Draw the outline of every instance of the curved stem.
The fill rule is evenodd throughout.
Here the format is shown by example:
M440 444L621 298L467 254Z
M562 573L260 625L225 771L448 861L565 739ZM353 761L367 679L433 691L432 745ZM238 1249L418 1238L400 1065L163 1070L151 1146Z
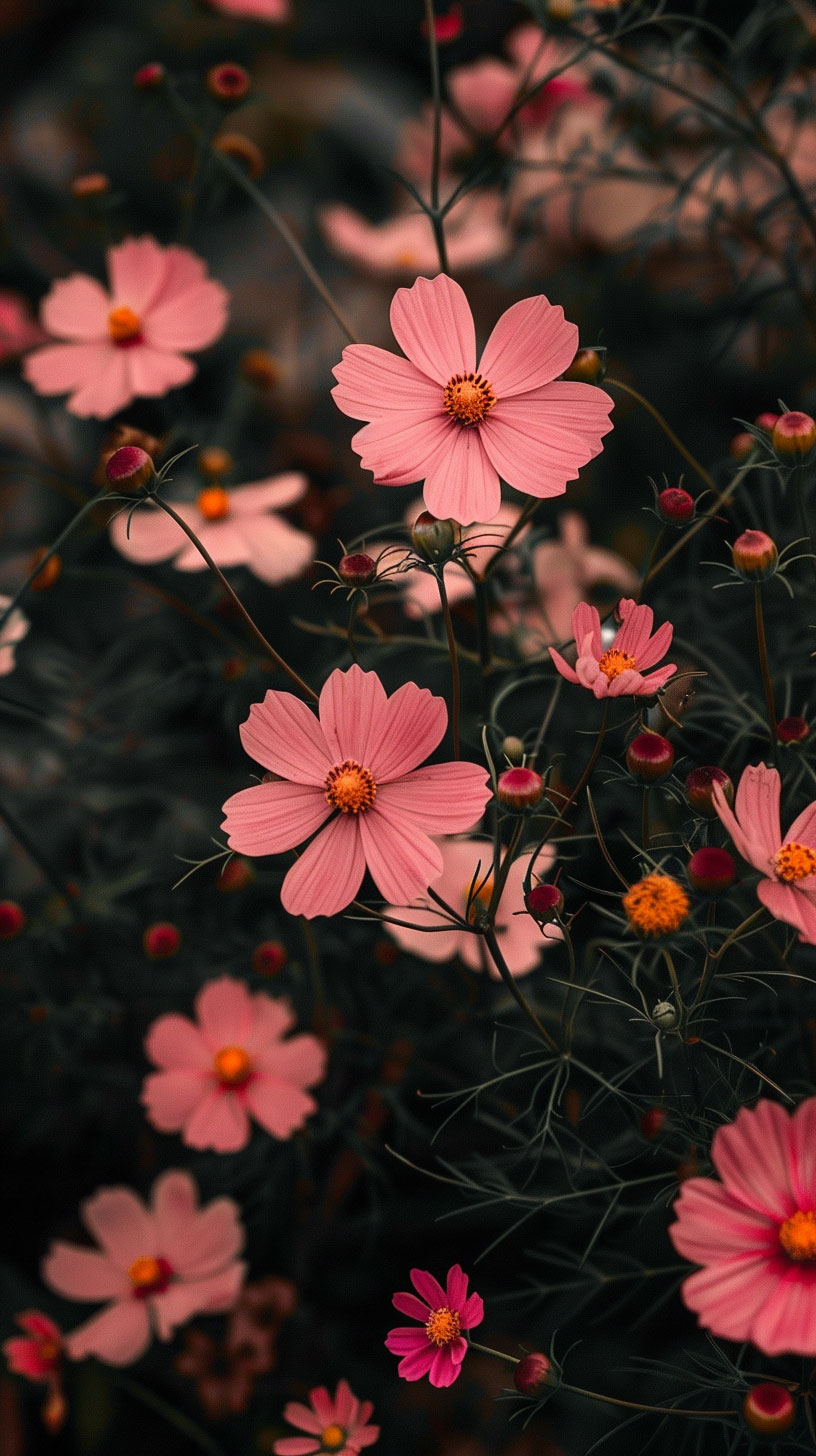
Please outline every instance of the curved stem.
M519 1365L520 1361L518 1358L484 1345L474 1340L468 1336L468 1343L471 1348L500 1359L513 1366Z
M636 593L635 599L637 603L641 602L646 584L649 580L656 557L665 535L665 526L661 526L654 539L639 586Z
M642 794L641 817L641 837L642 847L644 850L648 849L649 841L649 786L644 784Z
M709 1410L659 1406L628 1401L572 1385L565 1382L559 1387L564 1390L587 1398L621 1407L638 1411L658 1413L662 1415L678 1415L708 1418L716 1418L735 1417L736 1410Z
M522 531L530 521L542 502L540 498L531 498L524 507L516 521L503 541L484 568L483 579L486 581L501 561L502 557L515 542Z
M350 655L353 663L358 663L358 661L354 639L354 629L357 613L357 604L354 595L350 605L346 637Z
M455 760L460 759L460 675L457 648L444 578L444 567L438 567L434 573L437 580L451 666L452 686L452 696L451 717L453 740L453 755Z
M77 896L71 893L70 889L48 859L30 837L27 830L8 809L4 804L0 804L0 817L6 824L12 836L19 844L57 894L66 904L72 918L77 922L82 919L77 903Z
M811 529L808 521L807 512L804 496L803 475L801 468L795 470L794 492L801 532L807 543L808 548L812 553L813 547ZM816 558L811 557L811 567L816 581Z
M147 1387L127 1376L117 1373L114 1377L115 1384L161 1416L209 1456L224 1456L222 1448L191 1418Z
M565 813L577 799L590 779L592 773L599 756L608 725L609 699L605 698L602 720L591 756L578 783L568 796L559 812L548 824L541 842L542 846L546 842L556 827L563 822Z
M0 632L11 613L25 594L28 588L51 558L57 553L82 519L97 505L106 499L111 500L111 493L107 488L103 488L92 497L88 499L40 559L0 614Z
M560 1049L554 1038L544 1026L537 1015L519 989L503 957L494 930L490 926L482 931L486 947L506 987L518 1005L534 1026L538 1034L551 1051L560 1054Z
M651 416L677 450L709 489L716 495L717 488L711 475L681 441L655 406L638 391L631 386L618 379L606 376L604 382L614 388L620 389L638 402Z
M442 111L440 67L433 0L425 0L425 16L428 39L432 92L433 120L430 210L429 214L434 234L441 272L448 275L449 269L444 230L444 218L439 205L439 185L441 165L441 133Z
M777 723L772 682L770 672L767 649L761 583L757 582L754 589L754 595L757 641L760 667L765 695L770 736L772 758L776 761L778 741Z

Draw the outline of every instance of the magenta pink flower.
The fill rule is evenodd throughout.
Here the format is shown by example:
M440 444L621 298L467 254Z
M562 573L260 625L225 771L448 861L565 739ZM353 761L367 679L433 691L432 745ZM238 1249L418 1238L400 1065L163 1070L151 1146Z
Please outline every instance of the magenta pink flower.
M53 284L41 307L41 320L47 332L61 341L34 350L24 358L23 373L39 394L70 394L66 408L80 417L108 418L137 397L164 395L169 389L188 383L197 369L186 353L210 346L224 330L229 296L221 284L208 278L205 263L189 250L174 246L163 248L152 237L128 238L108 250L109 291L89 275L74 274Z
M294 695L270 689L239 730L248 754L279 779L238 791L223 805L229 846L250 857L283 852L316 835L285 876L280 901L289 914L311 917L337 914L356 897L367 867L385 900L402 903L423 892L442 869L442 855L430 836L472 828L491 796L484 769L473 763L452 762L418 767L442 740L448 721L444 700L409 682L388 698L378 676L355 665L346 671L334 670L319 695L319 719Z
M506 47L511 60L506 62L494 57L487 57L451 70L446 78L449 92L460 116L478 132L491 134L497 131L519 96L529 90L568 58L568 49L551 41L543 41L541 31L537 25L523 25L508 35ZM514 130L528 131L546 126L563 105L585 100L589 94L587 86L574 75L564 72L541 87L535 96L516 114L513 125L504 129L500 138L500 145L512 147Z
M220 486L207 486L199 492L195 502L170 502L176 512L193 530L217 564L223 568L245 565L266 584L276 585L299 576L314 557L315 540L293 526L274 509L286 507L301 499L307 488L306 478L298 473L289 473L226 490ZM132 512L120 512L110 523L111 542L129 561L145 564L171 559L175 569L186 571L207 570L205 560L178 525L156 505L145 503Z
M15 1322L26 1332L24 1336L15 1336L4 1341L2 1347L10 1370L33 1381L51 1382L55 1379L63 1357L63 1344L62 1335L57 1325L41 1311L29 1310L15 1316Z
M312 1388L309 1395L310 1407L298 1402L290 1402L284 1407L283 1417L293 1426L308 1433L307 1437L287 1437L276 1440L273 1446L274 1456L312 1456L312 1453L330 1452L337 1456L356 1456L359 1451L377 1442L380 1432L380 1427L367 1424L373 1410L372 1402L358 1400L353 1394L347 1382L341 1378L333 1398L325 1387Z
M296 1021L288 1000L250 993L243 983L226 976L205 984L195 999L196 1022L176 1013L163 1015L151 1025L144 1044L148 1058L162 1070L147 1077L141 1093L149 1121L162 1132L180 1132L187 1146L231 1153L249 1142L251 1115L274 1137L288 1139L318 1107L306 1089L323 1080L327 1056L323 1044L308 1032L286 1038Z
M385 1342L387 1349L401 1357L397 1372L404 1380L415 1381L429 1374L430 1383L436 1387L449 1387L458 1377L469 1345L461 1332L478 1326L484 1318L483 1301L477 1293L468 1296L468 1278L458 1264L449 1268L445 1290L429 1272L415 1268L410 1271L410 1279L418 1295L407 1292L394 1294L392 1303L399 1312L419 1322L421 1328L397 1327L390 1331Z
M515 303L496 323L477 367L475 325L465 294L458 284L444 274L431 279L419 277L410 289L398 289L391 304L391 328L407 359L371 345L348 345L334 373L338 383L331 393L343 414L369 421L352 439L352 445L380 485L400 486L424 479L424 501L432 514L466 524L491 521L501 505L500 478L521 492L540 498L561 494L583 465L600 452L613 400L593 385L556 379L572 362L578 343L577 328L542 295Z
M25 637L30 625L28 618L19 608L14 608L5 619L0 627L0 677L12 672L15 666L15 650L17 643ZM0 594L0 619L3 618L12 600L9 596Z
M797 928L801 941L816 945L816 801L810 804L793 822L783 840L780 818L780 777L778 771L761 765L747 766L739 780L733 812L718 784L713 787L714 807L740 855L764 876L757 885L757 897L776 918Z
M777 1103L761 1099L753 1109L742 1108L733 1123L716 1130L710 1156L722 1181L697 1177L685 1180L675 1207L677 1222L668 1229L676 1250L683 1256L704 1267L686 1280L681 1291L686 1305L698 1315L699 1323L719 1337L740 1341L750 1340L769 1357L787 1353L816 1356L816 1163L816 1097L800 1103L792 1117Z
M657 693L677 670L675 664L667 664L648 676L642 674L663 657L671 644L674 627L666 622L652 635L653 609L629 599L620 601L618 608L622 623L611 645L604 651L599 615L596 608L586 603L578 604L572 615L572 629L577 651L576 665L573 669L554 648L550 647L550 656L558 672L570 682L589 688L597 699L629 695L649 697Z
M237 1206L232 1199L220 1197L199 1210L197 1187L188 1173L171 1169L155 1181L149 1208L128 1187L103 1188L81 1206L82 1219L102 1249L91 1249L60 1242L54 1243L42 1266L44 1282L68 1299L80 1301L109 1301L106 1307L64 1340L70 1358L80 1359L93 1355L112 1365L128 1365L145 1353L154 1332L165 1341L195 1313L224 1311L234 1305L247 1267L236 1258L245 1240Z

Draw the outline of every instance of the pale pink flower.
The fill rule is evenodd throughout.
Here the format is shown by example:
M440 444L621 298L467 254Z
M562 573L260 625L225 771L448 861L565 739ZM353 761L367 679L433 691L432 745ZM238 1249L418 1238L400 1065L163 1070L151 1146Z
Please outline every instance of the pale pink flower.
M749 1340L769 1357L785 1354L816 1355L816 1303L813 1298L816 1275L816 1098L808 1098L791 1115L780 1105L764 1098L753 1109L741 1108L734 1122L716 1130L710 1157L722 1182L700 1176L685 1180L674 1208L678 1220L668 1230L675 1248L684 1257L704 1267L684 1281L682 1293L685 1304L697 1314L700 1325L720 1337L740 1342Z
M801 941L816 945L816 800L797 816L783 839L780 817L780 777L778 771L760 764L746 767L737 788L734 811L729 806L718 784L713 787L713 800L716 811L740 855L764 876L757 885L757 897L776 918L797 928Z
M646 669L653 667L668 651L673 635L673 625L664 622L652 636L653 614L651 607L626 599L617 604L622 623L610 647L604 650L598 610L586 603L579 603L572 615L572 631L577 651L575 669L554 648L550 647L550 656L558 672L570 682L591 689L597 699L630 695L649 697L657 693L677 670L676 664L667 664L647 676L643 675Z
M391 569L386 580L400 588L406 615L413 620L441 611L441 600L436 577L432 572L413 565L404 570L395 570L400 560L410 560L408 548L392 542L373 543L369 552L381 560L381 567ZM505 541L520 514L518 507L503 503L490 523L475 523L462 529L462 542L472 569L479 577ZM474 592L473 582L464 567L454 560L444 564L442 569L449 606L471 599ZM424 508L421 498L407 510L404 518L409 531ZM527 531L526 526L516 539L521 540Z
M564 46L543 38L537 25L524 25L512 32L506 43L510 61L487 57L451 70L447 77L447 87L459 114L476 132L491 135L497 131L517 99L566 60L569 52ZM499 138L501 146L510 147L513 142L513 127L522 132L546 127L563 105L585 100L589 94L588 88L572 67L573 75L565 71L547 83L520 110Z
M307 1437L286 1437L276 1440L273 1445L274 1456L312 1456L312 1453L330 1452L337 1456L357 1456L358 1452L376 1443L380 1433L380 1427L367 1424L374 1408L371 1402L358 1400L353 1394L347 1381L340 1379L333 1398L325 1387L313 1388L309 1394L310 1407L298 1402L289 1402L284 1408L284 1419L293 1426L308 1433Z
M433 155L434 111L432 102L424 102L418 117L410 118L402 127L393 160L393 168L398 174L407 178L422 188L427 187L431 180ZM455 183L452 172L457 160L473 152L474 140L444 106L441 112L440 141L440 188L442 200Z
M430 962L445 962L458 955L469 969L478 972L486 969L493 978L499 978L499 973L485 951L482 937L448 924L438 904L424 896L409 904L387 906L385 914L418 927L414 929L385 921L384 927L402 949ZM538 966L541 951L550 941L563 938L558 926L548 926L543 936L534 919L525 910L523 883L530 856L522 855L511 864L496 915L495 930L502 953L512 976L523 976ZM492 870L493 844L487 839L451 839L438 841L444 862L442 871L430 887L463 917L467 912L468 898L472 887L471 909L488 906L493 887ZM536 857L536 868L541 875L550 869L555 859L555 849L546 845Z
M19 608L14 608L0 625L0 677L13 671L15 664L15 650L17 643L26 636L30 625L28 618ZM3 618L12 600L10 596L0 594L0 619Z
M110 1301L104 1309L65 1338L69 1357L80 1359L93 1355L112 1365L127 1365L138 1359L149 1346L153 1333L165 1341L196 1312L219 1312L230 1308L237 1298L247 1267L237 1259L245 1239L237 1205L232 1199L220 1197L199 1210L197 1185L186 1171L170 1170L155 1181L149 1208L127 1187L102 1188L81 1206L82 1220L102 1249L91 1249L61 1242L54 1243L42 1266L44 1282L68 1299L79 1301Z
M145 1042L146 1056L162 1070L145 1078L141 1097L149 1121L162 1132L180 1132L185 1145L225 1153L244 1148L250 1137L250 1117L254 1117L267 1132L280 1139L290 1138L318 1108L315 1099L305 1090L323 1080L327 1058L324 1045L312 1034L286 1035L296 1023L290 1002L261 993L251 994L243 983L226 976L206 983L195 998L195 1021L173 1012L159 1017L149 1028Z
M337 254L355 264L368 273L384 276L407 275L411 277L434 272L438 263L436 243L428 217L420 212L405 213L375 224L343 204L333 204L321 208L318 218L328 245ZM504 219L505 203L497 192L472 192L449 214L445 224L445 238L450 268L458 272L493 262L505 256L512 246L512 237Z
M600 452L613 401L594 385L556 379L571 363L577 348L577 328L542 295L520 301L506 311L494 327L477 367L475 325L464 292L458 284L444 274L396 291L391 307L391 328L407 359L371 345L348 345L334 373L338 383L332 391L337 406L349 416L370 421L352 438L352 445L379 484L397 486L423 479L425 505L435 516L467 523L492 520L501 505L500 477L520 491L538 498L561 494L583 465Z
M468 1278L457 1263L449 1269L445 1288L428 1272L416 1268L410 1270L410 1278L417 1295L407 1292L394 1294L392 1303L399 1312L419 1322L420 1327L396 1327L389 1332L385 1343L390 1352L401 1356L397 1374L406 1380L415 1381L427 1374L434 1387L449 1387L459 1376L469 1344L461 1332L478 1326L484 1319L483 1301L477 1293L468 1296Z
M53 1382L59 1369L63 1355L63 1343L61 1331L49 1317L37 1310L29 1310L15 1316L15 1322L26 1332L24 1336L17 1336L4 1340L2 1348L10 1370L33 1381Z
M0 293L0 363L44 342L47 336L32 318L27 301L13 292L3 289Z
M184 247L161 247L152 237L128 238L107 251L109 290L89 275L75 274L55 282L41 305L41 320L47 332L63 342L49 344L26 355L22 373L40 394L70 394L66 408L77 416L107 419L139 396L155 397L186 383L194 376L197 367L186 355L210 346L224 331L229 296L221 284L207 277L205 262Z
M263 703L253 704L240 732L246 752L279 779L242 790L224 804L229 846L249 856L280 853L315 835L285 876L280 903L290 914L311 917L339 913L356 897L367 867L385 901L404 901L422 893L442 869L442 855L430 836L469 829L478 821L491 794L483 767L459 761L418 767L440 743L448 723L445 700L409 682L388 697L376 673L353 667L332 672L319 695L319 719L303 702L287 692L268 690Z
M287 21L291 14L291 0L209 0L210 4L227 15L270 23L279 24Z
M199 491L195 502L170 501L175 512L189 525L220 568L246 566L261 580L272 586L298 577L312 560L317 545L311 536L291 525L277 510L300 500L308 490L306 477L298 473L287 473L258 482L226 489L213 485ZM128 560L144 565L172 559L173 568L184 571L207 570L206 561L179 526L160 507L148 502L116 515L110 523L111 542Z

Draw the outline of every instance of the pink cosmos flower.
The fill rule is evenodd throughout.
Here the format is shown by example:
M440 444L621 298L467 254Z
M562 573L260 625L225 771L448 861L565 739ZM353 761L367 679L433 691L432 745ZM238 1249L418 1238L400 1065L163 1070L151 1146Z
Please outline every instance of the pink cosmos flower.
M324 1079L327 1052L318 1038L306 1033L284 1039L296 1022L289 1001L249 992L243 983L226 976L205 984L195 999L196 1021L175 1013L160 1016L150 1027L144 1044L148 1058L162 1070L147 1077L141 1093L149 1121L162 1132L181 1132L185 1145L228 1153L244 1147L250 1139L250 1115L276 1138L288 1139L318 1107L306 1090Z
M803 1101L791 1115L777 1103L761 1099L753 1109L741 1108L734 1122L716 1130L710 1155L721 1181L697 1176L684 1181L675 1208L677 1220L668 1231L676 1249L683 1256L704 1267L686 1280L681 1291L686 1305L697 1314L699 1323L719 1337L740 1341L749 1340L769 1357L787 1353L816 1356L816 1305L812 1296L816 1282L816 1189L816 1097Z
M26 300L13 292L3 289L0 293L0 364L45 341L47 336L31 317L29 306Z
M543 39L538 25L523 25L507 37L506 48L511 58L509 63L490 56L451 70L447 78L447 85L458 112L475 131L486 135L496 132L518 97L546 76L567 58L567 48ZM549 81L516 115L513 125L522 132L545 127L561 107L570 102L582 102L590 93L573 68L572 76L565 72ZM510 147L513 143L512 124L501 134L500 145Z
M740 855L764 876L757 885L757 897L776 918L797 928L800 941L816 945L816 801L810 804L793 822L783 840L780 819L780 777L778 771L761 764L747 767L740 778L733 812L718 785L713 786L713 800L716 811Z
M461 1332L478 1326L484 1319L483 1301L477 1293L468 1296L468 1278L458 1264L449 1268L445 1290L429 1272L415 1268L410 1271L410 1278L419 1298L409 1292L394 1294L392 1303L399 1312L419 1322L422 1328L398 1327L390 1331L385 1342L387 1349L401 1357L397 1373L406 1380L415 1381L427 1374L433 1387L450 1386L459 1376L468 1345Z
M145 1353L154 1332L164 1341L195 1313L224 1311L234 1305L247 1267L236 1259L245 1239L237 1205L230 1198L218 1198L199 1210L197 1187L188 1173L171 1169L154 1182L149 1208L128 1187L103 1188L81 1206L82 1219L102 1249L90 1249L60 1242L55 1243L43 1263L43 1278L49 1286L70 1300L110 1301L102 1311L67 1337L64 1343L72 1360L93 1356L113 1365L128 1365Z
M429 571L410 566L406 571L392 570L400 561L409 557L407 548L391 541L372 544L370 551L375 558L382 557L383 568L393 568L386 580L400 587L406 616L415 620L442 610L436 577ZM462 543L466 548L471 569L480 576L502 545L521 513L518 507L503 503L490 524L476 523L462 530ZM449 605L471 599L474 591L472 579L458 562L452 561L443 566L444 581ZM405 523L409 530L424 507L420 498L405 513ZM526 526L516 539L521 540L527 532Z
M33 1381L54 1382L63 1356L63 1344L62 1335L57 1325L41 1311L29 1310L15 1316L15 1322L26 1332L24 1336L15 1336L4 1341L2 1347L10 1370Z
M440 743L448 722L444 700L409 682L388 698L377 674L352 666L348 671L334 670L320 692L319 719L294 695L270 689L261 704L254 704L240 731L246 752L279 779L242 790L223 804L229 846L250 857L283 852L316 835L285 876L280 903L291 914L309 917L338 914L356 897L367 867L383 897L390 902L406 901L423 892L442 869L442 854L430 836L472 828L491 796L484 769L473 763L452 762L418 767Z
M493 978L499 978L499 974L489 957L485 955L481 937L453 926L448 928L439 907L422 896L406 908L405 904L388 906L385 913L418 926L414 929L386 922L384 928L405 951L431 962L445 962L458 955L469 969L478 972L486 969ZM549 926L543 936L535 921L525 910L523 883L530 856L520 856L511 866L496 916L495 931L506 962L512 976L523 976L538 966L541 950L552 940L563 939L558 926ZM476 893L471 899L471 908L488 905L492 891L492 843L485 839L452 839L438 841L444 862L442 872L431 884L435 892L463 916L466 912L472 885ZM546 845L536 859L537 870L543 875L552 867L556 850Z
M24 360L23 373L39 394L69 394L67 409L80 417L108 418L137 397L164 395L170 389L188 383L197 368L186 355L211 345L224 331L229 296L220 283L208 278L205 263L189 250L175 246L163 248L152 237L128 238L107 251L109 291L89 275L75 274L55 282L41 305L41 320L48 333L61 341L33 350Z
M603 650L599 613L596 608L586 603L578 604L572 615L572 629L577 651L576 668L570 667L561 654L551 647L550 656L558 672L570 682L589 688L597 699L627 695L650 697L657 693L677 670L676 664L668 664L646 677L642 673L659 661L669 649L673 634L673 625L665 623L652 635L653 613L651 608L628 599L617 604L622 623L610 648Z
M353 1394L347 1382L340 1379L333 1398L325 1387L312 1388L309 1395L310 1407L298 1402L289 1402L284 1408L283 1417L293 1426L308 1433L307 1437L287 1437L276 1440L273 1445L274 1456L312 1456L312 1453L330 1452L337 1456L356 1456L359 1451L377 1442L380 1432L380 1427L367 1424L373 1410L372 1402L358 1400Z
M221 568L244 565L270 586L298 577L312 560L317 545L312 537L291 525L276 511L302 498L307 489L306 477L298 473L287 473L259 482L227 489L211 485L199 491L195 502L170 502ZM173 568L184 571L206 570L206 561L178 525L157 506L146 502L132 513L120 512L110 523L111 542L129 561L145 564L172 559Z
M405 213L374 224L343 204L333 204L320 209L319 222L330 248L368 273L388 276L408 274L411 278L436 270L438 256L433 233L427 217L421 212ZM457 272L493 262L506 255L513 242L504 219L505 205L498 192L472 192L450 214L444 231L450 267Z
M28 618L19 608L14 608L0 627L0 677L13 671L15 664L15 645L26 636L30 625ZM4 615L12 600L10 596L0 594L0 620Z
M352 438L352 445L379 484L397 486L424 479L425 506L436 516L464 523L492 521L501 504L500 477L519 491L540 498L561 494L583 465L599 453L613 400L594 385L556 379L572 362L577 346L577 328L542 295L515 303L496 323L477 367L474 321L462 288L443 273L397 291L391 304L391 326L407 359L371 345L348 345L334 373L338 383L331 393L343 413L369 422Z

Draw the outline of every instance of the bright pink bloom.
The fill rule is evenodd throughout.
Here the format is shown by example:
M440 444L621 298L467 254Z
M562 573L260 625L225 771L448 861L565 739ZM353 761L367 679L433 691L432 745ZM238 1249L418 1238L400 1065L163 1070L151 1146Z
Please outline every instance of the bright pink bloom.
M558 672L570 682L590 688L597 699L630 695L649 697L657 693L677 670L675 664L667 664L648 676L643 676L644 670L654 666L668 651L673 635L673 626L665 622L652 636L653 609L627 598L617 606L623 621L610 647L604 650L598 610L586 603L578 604L572 615L572 629L577 651L576 665L573 669L554 648L550 648L550 656Z
M149 1121L162 1132L181 1132L185 1145L228 1153L244 1147L250 1139L250 1115L276 1138L288 1139L318 1107L306 1090L324 1079L326 1058L325 1046L308 1032L285 1038L296 1022L289 1002L260 993L251 995L243 983L226 976L206 983L195 999L196 1021L175 1013L160 1016L150 1027L144 1044L148 1058L162 1070L147 1077L141 1093Z
M438 255L433 232L427 217L421 212L405 213L375 224L341 203L321 208L319 220L329 247L338 255L354 263L367 273L387 276L408 275L412 278L436 270ZM512 236L506 225L504 201L498 192L472 192L451 213L444 229L450 266L456 272L480 266L505 256L512 246Z
M223 568L245 565L266 584L276 585L299 576L312 559L317 545L312 537L294 527L274 509L283 508L302 498L307 488L306 478L298 473L289 473L225 490L218 486L201 489L195 502L170 501L174 509L193 530L217 564ZM183 571L206 571L206 561L178 525L157 506L145 502L132 512L120 512L109 525L112 544L130 561L145 564L172 559L172 566Z
M81 1205L82 1220L102 1248L97 1250L56 1241L43 1263L44 1282L70 1300L111 1301L100 1312L66 1338L65 1345L72 1360L93 1355L112 1365L128 1365L145 1353L154 1332L164 1341L195 1313L224 1311L234 1305L247 1267L236 1259L245 1239L236 1202L222 1196L199 1210L197 1187L188 1173L171 1169L153 1184L150 1208L127 1187L103 1188Z
M356 897L367 867L385 901L404 902L423 892L442 869L442 854L430 836L469 829L478 821L491 795L484 768L472 763L451 762L418 767L440 743L448 723L445 700L409 682L388 698L377 674L352 666L348 671L335 670L324 685L319 698L319 719L294 695L270 689L261 704L253 704L240 732L246 752L280 779L241 790L224 804L229 846L251 857L283 852L316 835L285 876L280 901L290 915L335 915Z
M512 59L508 62L490 56L451 70L447 77L448 90L461 117L479 133L490 134L496 132L519 96L530 89L567 58L568 50L551 41L544 41L538 25L523 25L509 35L505 46ZM516 115L512 124L501 133L500 144L509 148L513 143L513 130L530 131L546 126L561 107L570 102L583 102L590 94L584 82L564 72L544 85Z
M42 1312L35 1310L29 1310L15 1316L15 1321L26 1333L25 1337L17 1336L4 1341L2 1347L10 1370L31 1380L50 1382L54 1380L63 1356L63 1344L62 1335L57 1325Z
M704 1267L686 1280L681 1291L686 1305L698 1315L699 1323L719 1337L740 1341L749 1340L769 1357L787 1353L816 1356L816 1162L816 1097L800 1103L792 1116L779 1104L761 1099L753 1109L741 1108L734 1122L716 1130L710 1156L722 1182L696 1176L684 1181L675 1208L677 1220L668 1231L679 1254Z
M436 1387L449 1387L458 1377L469 1345L461 1332L478 1326L484 1319L483 1301L477 1293L468 1296L468 1278L458 1264L449 1268L445 1290L429 1272L414 1268L410 1272L411 1281L420 1298L408 1292L394 1294L392 1303L399 1312L420 1322L421 1328L397 1327L390 1331L385 1342L387 1349L401 1357L397 1373L406 1380L415 1381L428 1374L431 1384Z
M24 360L23 373L39 394L70 394L66 408L80 417L108 418L137 397L155 397L190 381L197 369L186 353L210 346L225 329L229 296L220 283L208 278L205 263L189 250L175 246L163 248L152 237L128 238L108 250L109 291L89 275L75 274L55 282L41 305L41 320L48 333L62 341L33 350Z
M331 1452L336 1456L356 1456L359 1451L377 1442L380 1432L380 1427L367 1424L373 1410L372 1402L358 1400L353 1394L347 1382L341 1378L333 1398L325 1387L312 1388L309 1395L310 1407L298 1402L290 1402L284 1407L283 1418L293 1426L308 1433L307 1437L287 1437L276 1440L273 1445L274 1456L312 1456L312 1453Z
M284 23L289 19L291 12L291 0L209 0L214 8L232 16L277 24Z
M15 664L15 645L26 636L30 625L29 620L19 608L14 608L0 627L0 677L13 671ZM0 594L0 618L2 618L10 605L11 597Z
M757 897L776 918L797 928L801 941L816 945L816 801L810 804L793 822L783 839L780 818L780 777L778 771L760 764L745 768L739 783L733 812L718 784L713 785L713 804L740 855L764 876L757 885Z
M501 505L500 478L519 491L540 498L561 494L583 465L599 453L613 401L596 386L556 379L571 363L577 348L578 331L543 295L516 302L496 323L477 367L475 325L463 289L443 273L397 291L391 305L391 326L407 359L371 345L348 345L334 373L338 383L331 393L342 413L369 421L352 439L352 445L380 485L400 486L424 479L425 506L435 515L465 524L491 521Z
M13 292L3 289L0 293L0 363L44 342L47 337L31 316L27 301Z

